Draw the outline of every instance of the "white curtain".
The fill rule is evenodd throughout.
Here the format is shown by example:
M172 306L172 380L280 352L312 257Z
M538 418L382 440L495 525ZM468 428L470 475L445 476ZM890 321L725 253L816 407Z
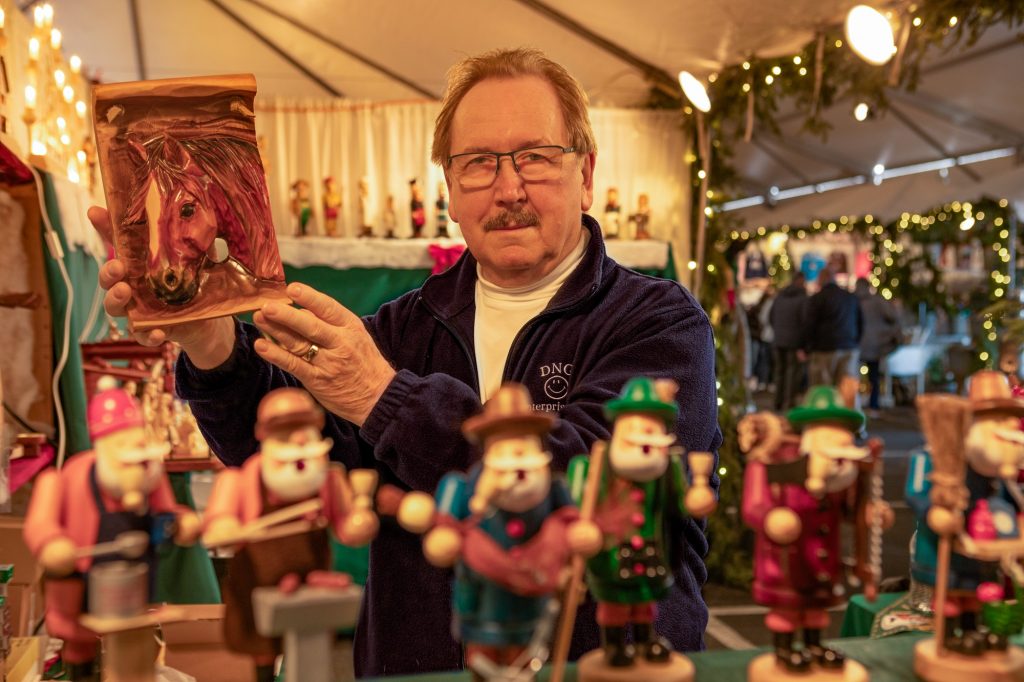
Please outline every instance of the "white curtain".
M423 190L428 219L424 235L435 234L434 205L444 173L429 159L433 127L440 104L426 101L368 104L276 98L257 101L257 133L263 137L274 220L279 236L295 234L295 219L290 212L291 185L300 178L310 182L315 225L312 234L324 234L322 202L324 177L334 176L344 203L339 216L338 235L353 238L358 234L358 180L364 176L370 179L371 219L378 236L382 236L381 215L387 195L394 196L398 237L410 237L409 180L417 177ZM593 216L601 220L608 187L618 187L623 215L635 212L638 194L648 193L652 215L649 229L656 239L688 244L690 188L688 168L685 159L688 143L679 113L615 109L591 109L591 117L598 145ZM688 258L688 251L676 258Z

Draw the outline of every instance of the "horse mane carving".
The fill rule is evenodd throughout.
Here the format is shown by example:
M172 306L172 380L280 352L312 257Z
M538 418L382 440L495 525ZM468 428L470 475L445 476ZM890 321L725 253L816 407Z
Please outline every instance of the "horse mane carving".
M122 225L150 224L146 274L158 298L168 303L179 305L189 302L197 292L204 278L203 270L220 266L214 252L214 241L218 236L226 241L229 257L227 265L238 271L237 276L266 281L283 281L284 273L276 245L264 173L255 139L209 132L178 136L165 131L143 139L128 139L130 154L135 157L133 178Z

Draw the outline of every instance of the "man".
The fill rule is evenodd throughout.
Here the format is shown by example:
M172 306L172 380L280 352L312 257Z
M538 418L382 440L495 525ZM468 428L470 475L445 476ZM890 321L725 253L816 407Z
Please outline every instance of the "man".
M801 388L805 366L804 357L805 337L804 318L808 298L805 286L805 276L798 272L793 277L790 283L780 291L772 305L769 317L774 336L772 344L774 372L776 389L774 403L774 409L779 412L794 407Z
M327 524L338 539L350 546L366 545L378 531L377 516L366 507L357 510L356 497L344 472L328 463L331 441L320 436L326 417L307 392L297 388L280 388L270 392L259 404L255 434L261 445L259 453L249 458L242 467L226 469L218 475L205 512L204 544L243 544L231 559L225 587L226 612L224 626L225 640L230 650L251 656L256 666L256 681L274 681L274 662L282 649L280 638L262 637L256 629L252 598L254 588L283 584L296 586L299 579L313 585L334 586L347 582L342 574L329 574L331 560ZM323 506L290 520L309 527L291 534L263 539L245 532L246 524L258 523L259 518L315 500ZM364 490L361 498L372 497L373 490Z
M88 600L86 595L87 573L96 564L123 559L115 552L94 555L90 550L96 545L126 539L132 531L140 532L147 542L128 555L148 565L150 585L154 584L156 565L156 546L174 520L173 540L180 545L192 545L199 534L200 522L195 513L176 504L168 479L164 476L163 458L170 447L147 439L141 410L136 400L121 388L108 388L97 393L88 404L88 424L94 450L73 456L61 470L49 469L38 477L26 518L24 533L26 544L42 566L46 579L46 623L49 634L64 640L62 656L71 680L97 680L93 668L99 645L98 635L77 622Z
M224 318L136 335L146 344L170 337L184 348L177 374L177 389L190 403L214 451L229 464L239 464L256 448L251 434L258 398L275 386L303 384L331 415L324 431L335 443L331 456L351 468L376 467L383 481L422 491L433 491L447 471L468 470L477 456L458 430L505 381L521 382L540 401L535 408L559 413L560 421L548 438L554 470L564 470L570 458L608 434L601 409L633 375L673 377L685 389L680 416L673 428L684 448L711 452L719 447L712 334L708 318L690 294L674 282L642 277L607 258L598 223L582 213L592 206L595 144L581 87L564 69L534 50L497 51L464 60L453 68L435 129L432 158L443 166L450 197L449 214L462 230L469 249L456 265L362 321L332 299L302 284L289 284L288 293L303 310L270 303L254 315L255 325L279 341L279 346L261 338L258 329ZM371 571L355 645L357 674L395 674L460 667L462 651L448 635L451 589L447 573L426 564L416 537L385 525L371 548ZM663 630L679 649L700 649L707 613L699 589L707 574L701 558L708 548L700 526L691 520L674 526L684 548L673 565L677 583L662 608ZM131 296L121 263L113 261L100 272L108 312L122 316ZM575 653L597 646L597 634L592 612L579 617ZM103 226L105 214L94 208L93 221Z
M859 343L863 327L861 311L856 296L837 285L832 267L824 267L818 277L822 289L808 299L806 313L806 341L809 352L809 385L839 386L843 377L859 377Z
M879 406L881 377L880 370L880 363L886 356L898 347L901 335L898 317L890 302L872 290L869 281L864 278L858 278L855 285L855 294L859 304L863 325L859 346L859 359L867 366L870 391L868 407L870 417L872 410L877 417Z

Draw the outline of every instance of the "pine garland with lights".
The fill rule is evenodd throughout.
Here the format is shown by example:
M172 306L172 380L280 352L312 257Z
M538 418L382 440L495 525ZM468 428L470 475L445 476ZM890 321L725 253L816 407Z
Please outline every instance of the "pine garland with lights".
M794 101L805 130L825 138L830 129L821 112L842 102L864 103L873 114L886 110L888 87L915 89L922 60L929 51L973 44L987 29L998 24L1019 25L1024 21L1024 4L1016 0L922 0L902 19L913 23L897 65L871 66L845 46L841 27L827 28L795 55L768 59L754 58L708 77L712 110L704 116L713 155L703 263L707 264L699 299L711 318L715 333L720 426L725 440L719 452L722 481L719 512L709 520L710 556L706 559L712 578L739 586L749 586L752 542L737 514L742 492L742 459L736 443L735 425L750 404L743 375L743 327L727 299L727 290L734 286L729 263L753 235L737 231L734 218L715 212L714 205L730 198L739 178L733 165L735 144L762 128L779 135L778 110L783 99ZM878 225L871 216L842 218L801 228L780 227L801 237L816 230L858 231L874 243L874 281L892 299L894 290L909 306L921 301L932 307L951 307L942 282L943 274L926 249L919 254L904 247L900 235L914 225L914 237L919 233L957 243L972 237L960 234L965 212L950 205L923 216L907 216L889 225ZM1004 263L1009 259L990 237L987 222L1007 217L980 201L972 214L977 225L973 236L982 236L987 262L997 255ZM662 88L651 88L649 108L677 108L679 102L666 96ZM781 279L792 266L787 255L773 262L773 277ZM998 297L1004 276L994 267L988 295ZM698 154L688 154L694 188L700 189ZM692 139L697 140L697 118L689 106L683 106ZM698 225L698 202L694 200L691 224ZM977 357L982 363L995 354L984 351ZM976 297L963 303L977 306ZM1024 339L1024 321L1018 331Z

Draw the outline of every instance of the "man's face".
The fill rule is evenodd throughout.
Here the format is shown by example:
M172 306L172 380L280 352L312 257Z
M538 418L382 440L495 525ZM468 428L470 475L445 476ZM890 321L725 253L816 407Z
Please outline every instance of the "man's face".
M470 251L480 264L484 277L500 286L522 286L536 282L554 269L576 246L581 234L581 212L590 208L593 198L592 174L595 154L568 153L564 157L561 176L553 180L524 183L513 167L509 157L502 157L498 174L491 186L478 189L465 189L445 170L450 196L449 214L459 225ZM570 146L570 142L554 87L538 76L483 80L468 91L458 106L452 122L450 155L473 151L507 152L540 145Z

